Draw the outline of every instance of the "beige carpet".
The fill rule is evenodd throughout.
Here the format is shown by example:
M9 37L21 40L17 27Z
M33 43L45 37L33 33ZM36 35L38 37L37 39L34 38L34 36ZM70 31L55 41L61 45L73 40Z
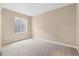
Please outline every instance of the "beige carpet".
M27 39L29 40L25 40L17 42L10 44L7 45L2 48L2 55L5 56L75 56L79 55L76 49L62 46L54 44L40 40L34 39Z

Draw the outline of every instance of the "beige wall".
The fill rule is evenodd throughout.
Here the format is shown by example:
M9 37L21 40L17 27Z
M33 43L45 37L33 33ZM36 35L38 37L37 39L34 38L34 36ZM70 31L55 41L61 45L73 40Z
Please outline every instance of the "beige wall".
M0 9L0 53L1 51L1 7Z
M78 50L79 52L79 4L77 4L77 32L76 30L77 34L77 40Z
M35 39L36 37L39 38L46 39L52 41L59 42L71 45L76 46L77 45L76 42L76 5L74 4L72 5L66 6L62 8L56 9L58 10L50 11L48 12L34 17L32 18L32 22L33 36Z
M2 44L10 43L16 41L28 38L31 38L31 17L27 16L24 15L16 12L11 11L6 9L2 9ZM14 24L14 19L13 21L14 16L20 16L26 18L28 21L28 25L29 23L28 28L28 32L26 33L16 33L18 34L15 33Z

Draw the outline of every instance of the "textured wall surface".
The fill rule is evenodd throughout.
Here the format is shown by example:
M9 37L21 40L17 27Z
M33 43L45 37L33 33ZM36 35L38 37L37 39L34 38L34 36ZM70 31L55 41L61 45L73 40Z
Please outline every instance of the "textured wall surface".
M31 17L25 15L15 12L5 9L2 9L2 42L3 44L12 42L24 39L32 37L31 36ZM27 19L28 23L28 32L22 33L15 33L14 24L14 16L19 16Z
M57 42L65 43L71 45L76 46L77 45L76 42L76 4L71 4L73 5L69 5L62 8L56 9L58 10L50 11L49 12L33 17L32 20L32 25L33 33L33 37L36 37L45 39Z
M1 37L2 39L1 34L1 7L0 10L0 53L1 51Z
M77 4L77 32L76 30L77 34L77 40L78 50L79 52L79 4Z

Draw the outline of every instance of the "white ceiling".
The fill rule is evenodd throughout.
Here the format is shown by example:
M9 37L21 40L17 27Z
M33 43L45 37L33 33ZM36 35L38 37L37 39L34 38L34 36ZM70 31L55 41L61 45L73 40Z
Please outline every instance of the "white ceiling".
M0 7L2 8L6 8L14 11L22 13L29 16L35 16L45 12L53 10L64 6L69 5L68 3L0 3Z

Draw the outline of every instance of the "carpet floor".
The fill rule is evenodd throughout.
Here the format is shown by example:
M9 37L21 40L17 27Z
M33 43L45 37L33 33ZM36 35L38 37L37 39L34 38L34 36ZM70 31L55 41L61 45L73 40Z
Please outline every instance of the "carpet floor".
M79 55L76 49L74 48L67 47L55 44L44 41L35 39L27 39L29 40L25 40L17 42L3 46L2 51L2 55L5 56L78 56Z

